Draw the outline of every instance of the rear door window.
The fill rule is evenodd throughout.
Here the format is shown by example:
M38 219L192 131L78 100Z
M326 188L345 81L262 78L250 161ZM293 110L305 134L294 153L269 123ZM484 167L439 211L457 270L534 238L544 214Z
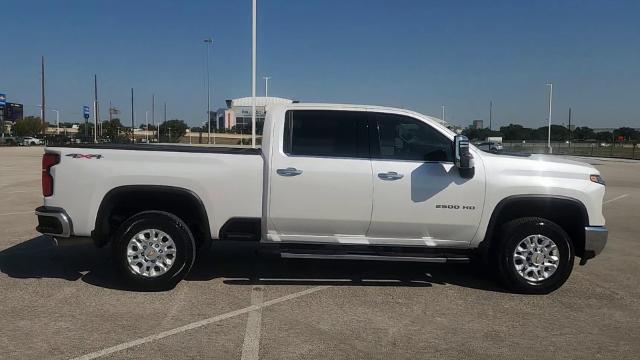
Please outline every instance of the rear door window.
M369 158L369 150L367 117L366 112L354 111L324 110L288 110L285 116L285 122L283 151L288 155L301 156L324 157Z

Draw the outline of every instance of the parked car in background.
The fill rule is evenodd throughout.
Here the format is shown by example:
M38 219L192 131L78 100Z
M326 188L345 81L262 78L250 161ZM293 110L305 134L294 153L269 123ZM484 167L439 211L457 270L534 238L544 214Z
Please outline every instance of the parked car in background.
M493 142L483 142L476 145L477 148L484 151L492 152L496 153L502 151L503 147L501 143Z
M33 137L23 137L18 143L18 144L23 146L27 146L44 145L43 141L41 139Z
M16 137L10 136L5 135L2 141L1 140L1 144L12 145L17 145L17 141Z

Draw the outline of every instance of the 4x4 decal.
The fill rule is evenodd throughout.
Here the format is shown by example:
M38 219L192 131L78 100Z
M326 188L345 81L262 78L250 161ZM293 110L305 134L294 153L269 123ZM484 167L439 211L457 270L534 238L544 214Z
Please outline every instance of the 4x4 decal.
M84 154L72 153L74 154L69 154L65 155L76 159L101 159L103 156L99 154Z

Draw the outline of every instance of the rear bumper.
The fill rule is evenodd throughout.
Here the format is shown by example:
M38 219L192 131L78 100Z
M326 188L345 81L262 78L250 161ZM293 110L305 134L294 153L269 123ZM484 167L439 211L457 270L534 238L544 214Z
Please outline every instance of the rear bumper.
M608 236L608 229L603 226L586 226L585 229L585 250L583 258L584 260L592 258L601 253L605 246L607 242Z
M43 234L63 238L69 238L73 233L72 221L66 212L60 208L42 206L35 209L35 213L38 219L38 224L35 230Z

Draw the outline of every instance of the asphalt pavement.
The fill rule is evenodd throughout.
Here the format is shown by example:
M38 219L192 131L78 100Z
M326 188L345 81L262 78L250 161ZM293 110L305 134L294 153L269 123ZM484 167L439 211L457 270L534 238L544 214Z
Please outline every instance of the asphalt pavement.
M199 258L190 276L173 290L154 294L128 290L115 275L109 249L96 249L91 246L56 247L52 241L34 231L36 220L32 210L41 204L40 177L41 147L0 149L0 359L140 358L289 359L428 359L519 359L637 359L640 347L640 162L585 158L601 171L607 182L604 210L611 237L603 253L585 266L577 265L567 283L552 295L528 296L507 293L477 265L433 265L360 261L286 260L257 254L253 244L217 244Z

